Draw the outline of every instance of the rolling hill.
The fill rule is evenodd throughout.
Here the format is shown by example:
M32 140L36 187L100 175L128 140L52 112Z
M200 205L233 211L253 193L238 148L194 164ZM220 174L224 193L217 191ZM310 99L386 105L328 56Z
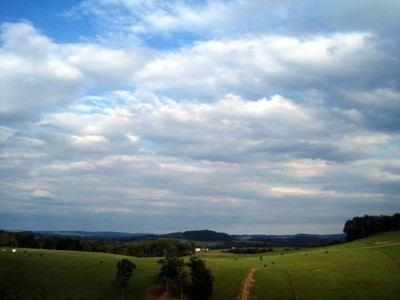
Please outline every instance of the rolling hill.
M388 232L352 242L327 247L313 248L285 251L278 249L272 252L254 255L237 255L220 251L201 252L197 255L205 259L215 278L214 289L212 299L235 299L247 294L252 299L338 299L395 299L400 293L399 279L400 275L400 232ZM116 264L125 256L101 253L30 249L20 249L14 254L8 247L5 252L0 252L0 299L120 299L120 291L115 282ZM126 298L146 299L149 289L159 291L157 275L159 270L156 258L143 258L127 257L138 266L125 293Z

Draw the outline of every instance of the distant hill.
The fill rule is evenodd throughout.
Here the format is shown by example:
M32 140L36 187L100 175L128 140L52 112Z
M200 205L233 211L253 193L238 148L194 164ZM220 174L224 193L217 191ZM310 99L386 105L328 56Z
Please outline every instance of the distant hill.
M315 234L297 234L295 235L234 235L236 245L232 245L234 246L249 247L253 246L274 247L307 247L324 246L344 242L345 236L344 234L317 235Z
M194 231L189 231L172 233L164 235L164 237L174 238L179 239L183 239L195 241L212 242L229 242L233 240L234 238L228 234L209 230L192 230Z
M325 235L307 234L283 235L264 235L260 234L230 235L226 233L218 232L210 230L190 230L192 231L177 232L165 234L135 233L100 231L36 231L35 234L48 236L71 237L83 237L95 241L116 241L127 242L141 240L150 240L160 238L167 238L182 239L197 242L220 242L222 247L226 246L233 247L255 247L259 246L266 247L307 247L328 245L344 241L345 234L331 234Z

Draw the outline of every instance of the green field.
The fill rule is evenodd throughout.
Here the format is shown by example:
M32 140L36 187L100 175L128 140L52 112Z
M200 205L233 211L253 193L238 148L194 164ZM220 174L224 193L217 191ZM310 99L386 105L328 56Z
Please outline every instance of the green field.
M238 255L216 251L212 251L197 255L206 261L215 278L213 299L236 299L241 292L242 285L250 269L254 267L253 281L250 287L250 299L398 299L400 294L400 232L389 232L354 242L323 248L301 249L281 252L275 251L267 254L247 255ZM115 284L116 265L124 256L100 253L27 249L20 248L17 253L12 253L10 248L6 248L6 252L0 252L0 299L120 299L120 288ZM158 258L141 258L127 257L138 266L125 293L125 299L145 299L148 288L157 285L157 274L159 270Z

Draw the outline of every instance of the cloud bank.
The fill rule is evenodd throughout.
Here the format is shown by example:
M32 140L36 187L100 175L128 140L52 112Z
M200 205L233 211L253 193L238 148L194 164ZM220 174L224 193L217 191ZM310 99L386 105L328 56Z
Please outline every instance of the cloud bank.
M306 232L325 233L340 232L345 220L362 214L392 214L400 209L399 188L400 184L400 81L397 26L400 18L396 15L397 1L336 3L276 1L111 1L83 1L78 5L60 13L69 22L88 17L99 34L68 43L61 43L28 21L2 23L0 57L1 66L0 145L0 227L36 229L123 230L133 232L159 232L207 228L234 233L289 233Z

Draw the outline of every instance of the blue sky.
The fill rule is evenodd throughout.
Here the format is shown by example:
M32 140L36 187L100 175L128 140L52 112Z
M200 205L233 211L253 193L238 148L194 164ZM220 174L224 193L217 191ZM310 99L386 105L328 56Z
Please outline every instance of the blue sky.
M0 4L1 40L0 49L0 228L32 230L102 230L156 233L206 228L231 233L341 233L345 220L360 215L392 214L400 211L400 57L399 53L400 3L396 1L227 1L147 1L133 0L9 1L1 0Z
M34 1L18 0L8 1L1 1L1 18L2 22L14 22L14 23L23 21L32 23L39 30L44 34L53 40L60 43L73 42L79 42L80 38L85 36L96 35L96 30L90 23L90 19L82 18L71 20L65 15L71 8L80 3L80 0L70 0L54 1L50 0Z

